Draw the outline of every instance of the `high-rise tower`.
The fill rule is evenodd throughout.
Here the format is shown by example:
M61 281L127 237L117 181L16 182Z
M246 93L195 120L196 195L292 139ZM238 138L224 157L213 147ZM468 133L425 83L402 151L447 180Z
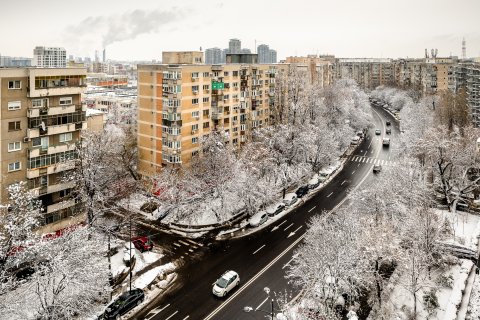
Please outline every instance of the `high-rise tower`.
M465 60L466 58L466 42L465 38L463 38L462 43L462 59Z

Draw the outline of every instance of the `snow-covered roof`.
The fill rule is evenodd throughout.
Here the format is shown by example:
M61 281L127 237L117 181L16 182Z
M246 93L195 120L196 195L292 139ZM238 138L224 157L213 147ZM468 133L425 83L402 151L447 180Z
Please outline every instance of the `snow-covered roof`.
M106 114L102 111L97 109L87 108L86 113L86 115L87 117L101 114Z

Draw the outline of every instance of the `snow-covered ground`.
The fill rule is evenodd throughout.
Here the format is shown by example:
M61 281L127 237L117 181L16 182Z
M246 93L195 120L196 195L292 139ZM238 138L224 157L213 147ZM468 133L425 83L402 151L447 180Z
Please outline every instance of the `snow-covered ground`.
M474 281L469 303L465 320L476 320L480 319L480 275L475 275L475 281Z

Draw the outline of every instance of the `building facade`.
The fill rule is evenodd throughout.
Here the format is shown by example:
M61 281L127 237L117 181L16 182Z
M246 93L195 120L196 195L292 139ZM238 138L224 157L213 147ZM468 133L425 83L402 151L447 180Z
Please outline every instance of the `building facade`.
M0 67L30 67L32 63L32 59L30 58L15 57L5 56L0 55Z
M7 186L24 180L42 203L44 217L41 222L42 230L48 232L60 229L84 218L76 214L82 211L71 195L74 182L66 182L63 178L71 170L75 168L75 144L80 138L80 131L86 128L85 107L81 103L81 96L86 86L86 69L70 69L16 68L14 69L0 69L0 121L1 125L0 140L0 163L2 192L0 201L3 205L8 201Z
M212 65L163 65L138 65L138 158L139 156L138 169L142 175L151 176L160 171L165 166L188 165L192 158L201 151L202 138L214 131L222 134L225 142L238 148L248 140L253 128L269 125L270 107L274 98L276 78L278 67L274 65L240 64Z
M223 59L222 58L222 51L220 48L214 47L216 48L210 48L206 49L205 54L205 63L208 64L219 64L224 63Z
M33 65L40 68L66 68L67 61L66 56L66 49L59 47L41 47L37 46L34 50L33 55Z
M241 41L238 39L230 39L229 44L228 53L234 54L238 54L241 53Z

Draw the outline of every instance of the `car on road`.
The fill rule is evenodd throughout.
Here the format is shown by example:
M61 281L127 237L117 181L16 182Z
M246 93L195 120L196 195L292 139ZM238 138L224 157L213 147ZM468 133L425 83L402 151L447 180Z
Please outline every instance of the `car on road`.
M287 193L284 198L283 201L284 202L286 206L291 206L296 203L298 199L296 194L294 193Z
M391 128L387 128L386 130L386 134L391 134Z
M142 236L138 237L132 238L132 242L137 250L141 251L139 252L149 251L153 249L153 242L147 237L145 236Z
M302 198L304 195L308 194L309 189L308 186L302 186L298 188L295 193L296 193L296 194L298 198Z
M360 130L356 132L356 135L361 138L363 138L365 133L364 130Z
M386 121L386 125L389 126L391 125L391 122L390 121Z
M376 173L377 173L381 172L382 168L382 166L378 164L375 164L373 168L373 172Z
M376 135L381 135L381 130L380 129L376 129L375 132Z
M278 214L284 210L285 208L285 204L282 202L268 206L265 211L267 212L268 216L274 216Z
M261 225L267 221L268 217L268 216L267 212L262 210L253 215L248 221L249 225L252 227L256 227Z
M390 144L390 138L383 138L382 142L383 146L388 147Z
M234 271L229 270L231 271L227 271L218 279L216 281L213 285L212 293L216 296L219 297L224 297L233 289L239 285L240 281L239 274Z
M123 315L133 308L141 304L144 300L145 296L143 290L137 288L123 293L115 300L111 304L107 306L106 310L103 315L103 319L120 319L122 315Z
M361 138L358 136L354 136L356 137L353 137L351 141L351 145L358 145L358 142L359 144Z

